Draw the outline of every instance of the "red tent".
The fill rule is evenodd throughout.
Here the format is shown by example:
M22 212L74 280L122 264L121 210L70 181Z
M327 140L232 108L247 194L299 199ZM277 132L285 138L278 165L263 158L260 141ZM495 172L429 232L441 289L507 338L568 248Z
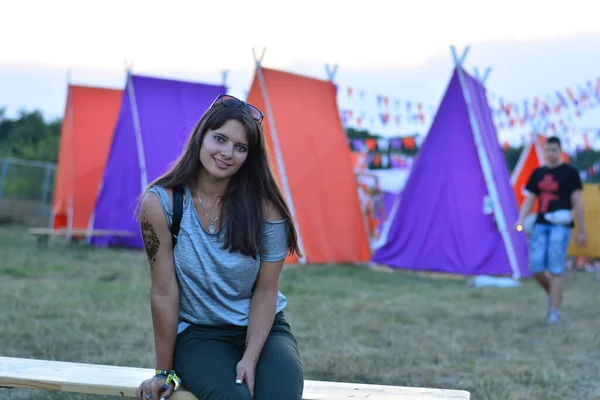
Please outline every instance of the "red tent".
M353 164L346 136L339 116L336 97L336 88L332 82L315 79L262 67L257 62L257 68L247 101L264 111L265 117L263 124L267 143L280 186L290 205L297 225L305 260L290 258L288 262L328 263L365 262L370 259L370 249L359 203L356 178L353 173Z
M73 85L69 85L65 112L62 126L53 202L53 229L69 228L76 230L85 230L88 226L109 152L113 133L120 107L122 94L121 90Z

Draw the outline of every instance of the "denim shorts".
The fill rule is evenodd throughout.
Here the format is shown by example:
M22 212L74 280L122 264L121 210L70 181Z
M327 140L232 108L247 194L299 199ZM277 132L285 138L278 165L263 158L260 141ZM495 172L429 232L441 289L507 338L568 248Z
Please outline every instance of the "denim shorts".
M565 269L566 255L571 239L572 228L564 225L553 225L536 223L533 227L530 238L529 261L531 272L535 274L547 270L552 274L559 275L563 274Z

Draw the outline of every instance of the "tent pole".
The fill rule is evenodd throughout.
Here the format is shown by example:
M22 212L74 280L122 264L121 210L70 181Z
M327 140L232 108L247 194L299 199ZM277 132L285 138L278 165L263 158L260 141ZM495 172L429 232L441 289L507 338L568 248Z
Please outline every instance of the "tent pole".
M489 75L491 71L491 67L487 67L486 70L483 75L481 75L478 68L476 67L474 67L474 75L477 80L483 85L485 85L485 82L489 76Z
M227 91L227 79L229 72L229 70L223 70L222 73L222 87L223 85L226 89Z
M132 116L135 136L138 161L138 165L140 169L140 184L141 186L140 191L144 191L148 185L148 181L145 156L141 127L134 85L131 70L128 70L127 75L127 92L132 112Z
M73 148L73 109L74 105L72 88L71 83L71 69L69 69L67 77L68 89L68 95L67 99L68 103L67 108L67 123L69 127L67 131L68 133L68 170L69 172L67 189L68 187L67 199L68 203L67 208L67 229L66 238L68 242L72 240L74 205L73 195L75 179Z
M97 190L95 199L94 208L89 218L86 231L86 244L92 244L94 225L95 227L96 208L99 197L102 192L102 188L104 184L104 175L100 182L99 186ZM131 73L133 68L133 60L124 60L125 70L125 75L126 87L123 91L123 96L127 95L127 85ZM134 131L135 129L135 119L134 121ZM139 155L138 157L138 163L139 161ZM142 175L141 171L139 175ZM125 100L123 97L123 101ZM137 139L136 144L137 146Z
M494 205L494 214L497 225L505 245L509 263L511 267L513 275L513 279L520 279L520 271L516 257L515 251L508 231L503 209L501 207L489 160L486 152L483 146L483 141L481 136L480 127L473 110L471 95L464 75L463 64L470 46L467 46L462 56L458 58L455 48L451 45L451 50L457 71L462 92L466 103L469 120L476 147L477 152L488 191Z
M260 88L265 104L265 112L270 129L276 159L281 178L284 194L287 200L293 220L298 221L290 188L288 181L282 154L278 139L275 123L266 85L261 65L266 49L264 47L260 57L257 57L254 47L252 50L255 62L256 69L256 73L259 83ZM303 254L303 257L299 257L300 264L306 264L306 256L302 239L302 233L300 228L298 227L297 231L298 239L298 243L300 250Z
M481 79L481 84L484 85L487 79L488 78L491 71L491 67L487 67L485 72L484 73L482 78Z
M333 83L334 80L338 70L338 65L336 64L335 63L331 69L328 63L325 66L327 76L329 81Z
M65 104L65 108L64 117L67 117L69 106L69 100L71 80L71 68L67 69L67 81L66 79L67 87L67 96ZM51 209L48 226L49 229L53 229L54 223L55 212L54 205L54 200L53 198L53 203ZM62 131L60 141L64 140L62 136ZM53 197L57 194L53 193ZM64 124L64 120L63 118L63 122ZM68 214L68 209L67 212Z

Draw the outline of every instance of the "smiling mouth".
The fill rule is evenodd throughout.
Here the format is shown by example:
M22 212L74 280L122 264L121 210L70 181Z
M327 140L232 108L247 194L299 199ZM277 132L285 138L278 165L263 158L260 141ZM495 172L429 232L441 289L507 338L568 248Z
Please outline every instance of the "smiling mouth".
M214 159L218 166L223 167L223 168L230 167L231 165L224 162L218 159L214 158Z

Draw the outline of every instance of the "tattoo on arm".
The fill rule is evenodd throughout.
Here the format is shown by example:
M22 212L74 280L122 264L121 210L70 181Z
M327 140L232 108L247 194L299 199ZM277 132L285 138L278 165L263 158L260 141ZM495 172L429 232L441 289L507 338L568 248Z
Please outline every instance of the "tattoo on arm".
M145 215L142 215L141 226L142 234L148 259L150 263L150 267L153 268L156 261L156 255L158 251L160 245L160 241L151 223L147 219Z

